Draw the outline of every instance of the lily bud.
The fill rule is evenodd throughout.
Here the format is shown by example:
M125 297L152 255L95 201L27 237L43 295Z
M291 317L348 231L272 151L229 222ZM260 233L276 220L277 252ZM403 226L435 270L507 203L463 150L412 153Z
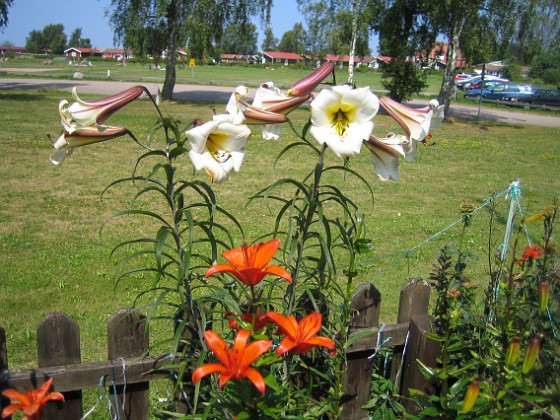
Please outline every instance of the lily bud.
M59 111L63 128L70 134L76 130L87 126L103 124L105 120L121 108L133 101L148 91L142 86L135 86L111 96L91 101L83 101L78 97L76 87L73 88L72 95L76 102L70 103L64 100L59 103Z
M520 338L517 336L512 339L512 340L509 345L506 360L506 365L510 366L514 364L517 360L519 356L520 350Z
M461 412L463 415L471 411L477 400L479 396L480 390L480 385L478 380L473 380L467 389L465 395Z
M114 139L131 133L125 127L111 126L87 126L74 131L71 133L64 131L54 144L54 152L51 154L50 159L53 164L58 165L62 163L66 157L71 155L75 147L79 147Z
M540 341L539 337L533 337L529 342L526 352L522 367L522 373L525 374L531 370L535 363L537 359L540 349Z
M546 310L548 303L550 295L550 288L549 284L545 282L541 282L540 284L539 291L539 306L541 311L543 312Z
M313 92L316 87L333 71L334 65L330 62L324 62L319 68L309 75L295 83L288 91L287 94L290 96L298 96L307 95Z

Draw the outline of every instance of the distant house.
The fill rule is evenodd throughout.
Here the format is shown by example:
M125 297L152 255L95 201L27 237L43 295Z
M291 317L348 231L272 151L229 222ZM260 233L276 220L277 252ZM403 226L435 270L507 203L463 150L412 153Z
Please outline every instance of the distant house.
M82 48L72 47L64 50L64 55L70 58L84 58L96 56L101 57L102 55L100 50L96 48Z
M422 63L422 67L427 68L432 68L436 70L441 70L447 68L447 58L448 42L435 42L430 51L423 50L418 52L416 55L416 62ZM454 68L465 68L469 66L465 59L462 51L458 49L456 61L454 64Z
M21 54L25 52L25 47L9 46L0 46L0 55L4 55L10 53L17 54Z
M350 61L350 57L349 55L327 54L326 53L325 58L325 59L330 62L334 64L333 65L342 67L346 67L348 66ZM357 65L360 61L360 57L356 56L354 56L354 65Z
M304 61L304 57L296 53L286 52L281 52L263 51L262 56L262 64L271 63L283 63L284 65L288 65L292 64L301 63Z
M184 48L179 48L177 51L177 57L178 61L187 61L188 59L188 54L187 50L183 49Z
M107 48L100 51L102 57L105 58L111 58L117 60L124 60L128 59L133 58L133 56L132 52L124 49L111 48Z
M384 56L380 55L380 56L373 57L373 60L371 65L369 66L376 69L378 68L382 68L388 65L395 58L388 56Z
M220 59L220 63L225 63L240 62L244 61L243 59L243 55L238 54L234 54L226 53L224 54L220 54L219 59Z

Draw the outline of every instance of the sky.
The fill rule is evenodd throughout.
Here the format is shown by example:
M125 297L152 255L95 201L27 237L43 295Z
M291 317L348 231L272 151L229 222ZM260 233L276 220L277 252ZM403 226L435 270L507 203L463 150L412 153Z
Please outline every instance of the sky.
M0 31L0 45L9 42L15 46L24 47L26 43L26 38L32 30L42 30L47 24L63 24L65 33L68 39L72 31L78 28L82 28L82 38L90 38L93 47L99 49L119 47L113 44L113 34L108 20L105 16L105 11L111 0L14 0L13 4L8 10L8 25ZM296 0L275 0L271 15L271 26L276 38L280 39L285 32L292 29L295 23L300 22L304 24L304 20L298 11ZM255 22L259 33L258 49L263 41L261 24ZM370 48L374 49L374 45L370 43Z

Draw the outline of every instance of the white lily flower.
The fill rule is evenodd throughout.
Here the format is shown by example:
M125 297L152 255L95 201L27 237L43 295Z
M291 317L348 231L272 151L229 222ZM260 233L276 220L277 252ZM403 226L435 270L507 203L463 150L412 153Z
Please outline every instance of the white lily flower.
M379 99L367 88L353 89L347 85L334 86L329 89L323 89L311 104L311 123L310 134L321 144L327 144L339 158L345 158L359 154L363 141L368 141L374 126L373 119L379 109Z
M196 170L204 169L209 175L213 183L218 183L228 179L232 171L239 172L244 158L246 143L251 134L249 128L245 125L235 125L228 122L210 121L201 125L195 127L185 133L191 146L189 156Z
M438 126L443 118L443 106L440 106L438 101L433 99L427 107L416 109L400 103L388 97L380 97L380 101L381 105L399 124L403 128L410 139L417 141L422 141L428 137L434 114L435 111L438 115L434 121L433 127Z

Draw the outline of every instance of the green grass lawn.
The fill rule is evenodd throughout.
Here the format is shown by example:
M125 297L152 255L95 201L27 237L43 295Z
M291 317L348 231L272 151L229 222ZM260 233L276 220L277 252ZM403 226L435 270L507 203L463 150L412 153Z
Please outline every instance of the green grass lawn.
M152 278L144 275L115 284L115 264L108 254L115 245L151 229L144 220L128 219L109 225L100 235L100 226L107 217L119 210L131 207L132 190L123 187L112 190L101 199L100 194L111 181L130 175L134 160L141 151L131 140L120 139L79 149L59 168L49 163L51 144L46 135L56 138L59 132L58 101L69 98L69 93L57 91L1 91L0 112L2 116L0 176L4 198L0 201L0 247L2 254L0 269L0 326L6 330L11 368L36 367L36 327L46 312L65 311L81 325L83 361L100 360L106 358L105 325L108 318L117 308L132 305L136 295L152 285ZM399 289L412 277L427 279L440 247L461 238L461 222L430 241L426 240L461 218L460 205L465 200L481 206L487 198L505 189L515 179L521 180L523 204L532 212L539 211L560 193L560 139L557 128L552 128L454 119L433 130L433 147L421 147L416 161L401 163L401 182L380 182L375 175L366 148L349 166L370 181L375 195L374 203L363 186L351 178L332 180L347 190L366 216L368 235L373 242L373 253L362 257L357 285L371 280L383 293L382 322L395 322ZM243 223L248 242L273 229L274 216L263 202L248 203L249 196L283 176L302 177L314 163L311 156L300 153L287 154L273 171L273 159L287 142L296 140L286 127L279 142L264 142L254 126L243 169L229 181L214 188L220 203ZM463 247L474 254L470 272L475 282L483 288L487 281L488 213L482 209L475 215L463 241ZM137 101L110 119L114 124L125 125L141 136L147 132L154 121L153 110L146 101ZM172 102L164 104L164 111L189 122L194 117L209 118L213 106L222 111L224 104L195 104ZM501 243L509 203L502 195L498 201L499 216L491 244L493 249ZM400 130L388 116L378 115L374 135ZM302 109L291 114L296 127L301 127L308 117L308 110ZM187 178L193 177L191 164L186 155L180 174ZM153 329L156 338L166 337L167 329ZM532 240L538 241L540 231L536 225ZM329 153L328 162L337 163ZM194 174L204 180L206 174Z

